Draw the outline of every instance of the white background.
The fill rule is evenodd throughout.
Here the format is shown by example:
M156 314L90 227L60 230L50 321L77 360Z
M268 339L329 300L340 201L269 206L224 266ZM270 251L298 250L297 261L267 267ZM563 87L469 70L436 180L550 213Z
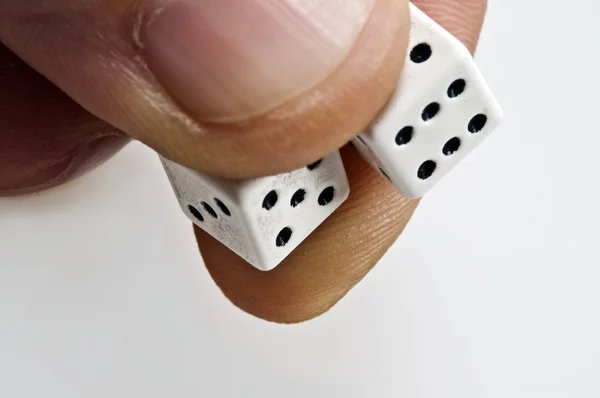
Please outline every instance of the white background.
M492 1L477 60L506 112L505 125L423 201L407 230L372 273L328 314L299 326L278 326L255 319L232 306L214 285L200 261L188 221L181 215L156 157L141 145L131 145L111 162L79 181L43 194L0 201L0 397L55 398L342 397L476 398L539 397L590 398L600 396L600 248L599 128L600 52L599 6L597 1Z

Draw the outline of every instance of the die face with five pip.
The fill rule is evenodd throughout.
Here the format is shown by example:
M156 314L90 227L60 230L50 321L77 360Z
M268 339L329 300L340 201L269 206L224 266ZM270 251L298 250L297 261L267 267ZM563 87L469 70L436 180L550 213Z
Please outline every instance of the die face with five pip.
M256 268L265 271L273 269L284 259L347 199L349 192L349 184L340 154L335 152L308 166L283 174L247 180L226 180L194 171L163 158L162 163L182 210L194 223Z
M386 106L367 130L358 135L353 142L365 160L385 177L408 199L421 198L489 136L502 120L502 111L478 69L470 52L460 41L411 4L412 25L406 62L395 91Z

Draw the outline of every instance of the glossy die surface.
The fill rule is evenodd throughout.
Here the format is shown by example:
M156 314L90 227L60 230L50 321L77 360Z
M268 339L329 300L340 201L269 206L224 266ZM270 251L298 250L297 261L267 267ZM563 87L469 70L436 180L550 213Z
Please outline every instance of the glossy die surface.
M311 165L285 174L248 180L226 180L202 174L165 159L161 158L165 170L182 210L195 224L258 269L266 271L273 269L342 204L349 196L349 185L340 154L336 152Z
M420 198L436 185L440 180L486 139L502 120L502 112L467 48L453 36L411 4L412 28L406 63L395 92L386 106L367 130L358 135L353 142L365 159L385 177L389 179L403 195L409 198Z

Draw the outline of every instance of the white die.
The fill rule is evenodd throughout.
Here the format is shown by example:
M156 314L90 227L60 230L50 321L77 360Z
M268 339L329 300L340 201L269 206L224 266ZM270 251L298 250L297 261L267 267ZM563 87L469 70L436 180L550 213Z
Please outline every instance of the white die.
M353 142L366 161L392 182L405 197L412 199L422 197L471 152L498 126L502 118L502 112L467 48L456 38L411 4L412 26L406 63L395 91L385 108L367 130L358 135Z
M181 207L185 214L198 226L255 267L264 271L272 270L287 256L346 200L349 194L349 184L340 154L336 151L316 163L289 173L247 180L227 180L200 173L160 157L161 161Z

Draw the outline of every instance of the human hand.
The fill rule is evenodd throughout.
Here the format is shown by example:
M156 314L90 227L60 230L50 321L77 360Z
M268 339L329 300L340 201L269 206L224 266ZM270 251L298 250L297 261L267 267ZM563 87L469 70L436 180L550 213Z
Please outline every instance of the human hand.
M0 0L0 195L19 195L56 186L84 174L118 152L131 139L139 140L170 159L193 168L226 177L246 178L287 171L308 164L347 143L384 105L395 86L407 48L409 22L407 0L42 0L36 1ZM364 163L350 147L342 150L352 190L349 200L276 269L266 274L253 268L201 230L195 229L198 245L210 274L233 304L261 318L285 323L307 320L328 310L365 276L402 232L419 202L404 199ZM413 0L415 4L475 51L486 8L486 0Z

